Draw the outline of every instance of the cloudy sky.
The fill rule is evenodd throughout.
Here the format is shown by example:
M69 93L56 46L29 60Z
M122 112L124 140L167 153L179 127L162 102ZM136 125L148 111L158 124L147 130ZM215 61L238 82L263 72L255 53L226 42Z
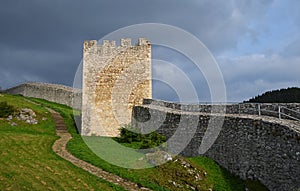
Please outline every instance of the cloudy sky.
M224 78L228 101L241 101L262 93L269 90L294 86L300 87L300 0L191 0L187 1L167 0L47 0L10 0L1 2L0 11L0 84L4 89L26 81L36 81L72 85L75 73L82 57L82 42L87 39L99 39L111 32L126 26L141 23L162 23L179 27L194 35L205 44L215 58ZM183 67L189 62L180 55L174 56L172 51L156 48L153 52L153 56L173 62L183 70L191 78L199 95L200 101L209 101L209 87L201 74L194 73L192 67ZM175 100L174 91L159 83L154 83L153 91L155 98ZM153 68L153 76L162 78L166 76L172 80L177 81L179 77L166 66L155 64Z

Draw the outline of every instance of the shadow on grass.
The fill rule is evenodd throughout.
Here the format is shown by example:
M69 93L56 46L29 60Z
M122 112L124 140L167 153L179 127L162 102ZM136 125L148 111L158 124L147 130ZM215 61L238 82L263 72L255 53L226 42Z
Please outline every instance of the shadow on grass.
M251 191L268 191L270 190L259 181L257 180L246 180L245 183L246 187Z
M243 181L236 176L233 175L228 171L222 167L217 164L216 162L209 158L200 156L198 157L189 158L189 159L192 163L202 167L207 173L208 181L212 186L214 191L221 191L230 190L234 191L239 190L244 190L244 185Z

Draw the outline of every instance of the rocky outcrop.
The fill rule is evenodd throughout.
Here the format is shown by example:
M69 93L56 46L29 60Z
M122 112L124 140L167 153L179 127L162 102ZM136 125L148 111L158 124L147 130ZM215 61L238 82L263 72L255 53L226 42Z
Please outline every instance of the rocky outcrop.
M17 122L20 121L22 121L26 123L34 125L39 123L36 117L37 117L35 112L31 109L27 108L20 108L22 109L18 109L14 114L15 115L9 115L6 120L10 122L8 123L12 126L17 126ZM42 119L45 120L45 118Z

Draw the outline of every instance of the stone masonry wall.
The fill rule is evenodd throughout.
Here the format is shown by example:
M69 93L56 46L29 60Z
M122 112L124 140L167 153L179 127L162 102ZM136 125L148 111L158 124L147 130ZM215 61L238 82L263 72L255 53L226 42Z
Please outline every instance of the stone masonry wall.
M288 191L300 189L300 129L299 122L288 120L282 120L271 117L267 117L250 115L226 114L222 128L216 140L210 149L204 155L214 160L234 174L244 179L257 179L271 190ZM184 124L181 124L180 137L192 137L191 141L181 153L184 156L199 156L199 147L205 132L206 132L209 120L213 117L217 122L221 116L206 113L182 111L153 105L135 106L133 112L132 125L141 129L158 128L156 131L165 135L169 140L178 130L180 120L188 118L192 120L185 120ZM176 151L185 142L180 139L174 141L172 145L167 145ZM194 119L199 119L195 133L191 128L193 125Z
M287 119L294 119L283 115L287 114L295 118L300 120L300 103L241 103L231 104L233 103L225 104L187 104L170 102L159 100L148 99L144 99L143 104L146 105L152 105L165 107L169 108L178 109L184 111L198 112L213 113L222 113L226 112L228 114L241 114L260 115L264 115L268 116L279 117L279 107L281 107L280 112L283 113L280 118ZM213 111L211 110L213 106Z
M143 98L152 98L151 67L151 46L148 39L140 38L137 45L131 45L131 39L121 39L120 47L116 45L115 41L104 40L102 45L98 45L96 40L84 42L83 55L83 89L82 124L81 135L118 136L121 125L130 123L131 119L131 113L133 105L137 105L142 104Z
M81 90L66 86L62 85L52 84L42 83L32 82L28 82L6 90L3 92L10 94L18 94L29 97L39 98L58 103L66 105L72 107L76 109L81 109Z

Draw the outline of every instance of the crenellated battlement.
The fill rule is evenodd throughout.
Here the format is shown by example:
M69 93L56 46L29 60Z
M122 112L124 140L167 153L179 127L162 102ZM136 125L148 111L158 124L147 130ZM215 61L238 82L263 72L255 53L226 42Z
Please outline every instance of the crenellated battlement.
M122 50L125 48L135 47L147 45L150 45L150 43L148 39L144 38L139 38L137 43L136 45L132 45L132 41L131 38L124 38L120 39L120 46L118 46L116 45L116 41L107 40L103 40L102 43L103 44L97 44L99 43L95 40L90 40L84 41L83 47L84 53L88 53L101 55L103 56L107 55L108 56L114 52L117 52Z
M83 47L84 53L91 49L91 47L93 47L97 45L97 41L95 40L86 40L88 41L84 41Z
M129 38L123 38L119 41L121 42L121 46L124 47L130 47L131 45L131 39Z

